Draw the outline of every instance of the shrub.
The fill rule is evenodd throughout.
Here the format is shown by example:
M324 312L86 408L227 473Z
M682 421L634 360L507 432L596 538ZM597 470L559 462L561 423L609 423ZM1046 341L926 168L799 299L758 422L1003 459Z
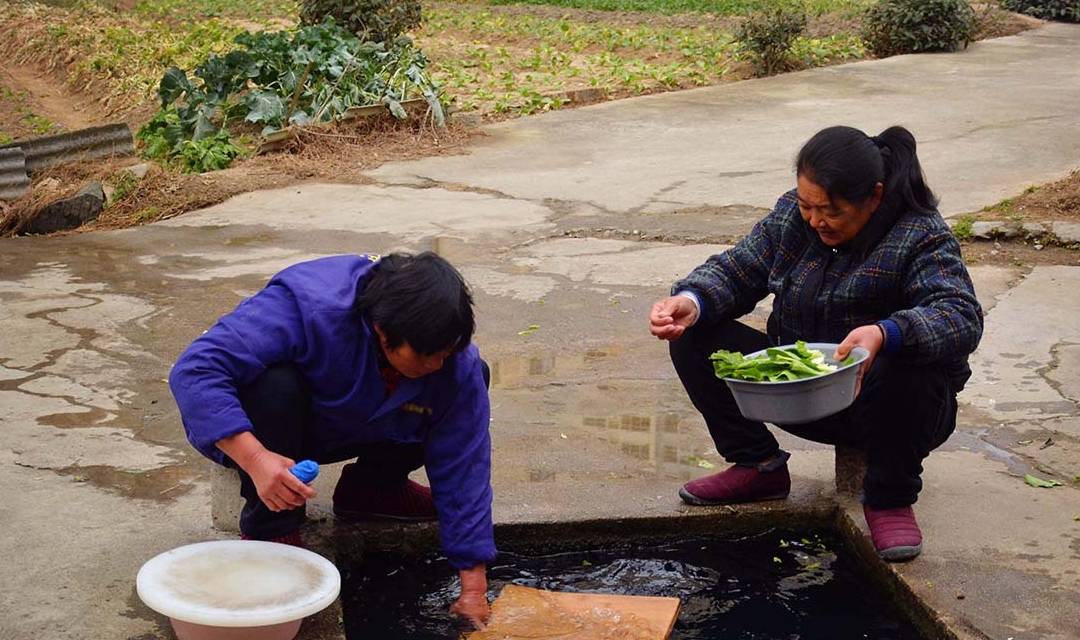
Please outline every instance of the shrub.
M328 16L364 41L389 42L408 31L419 26L421 22L421 4L419 0L301 0L301 21L306 24L321 24Z
M792 51L795 41L803 32L807 25L807 17L805 11L800 8L778 8L773 11L753 14L738 27L735 36L736 40L750 56L757 74L762 76L775 74L791 67L794 62Z
M1073 22L1080 22L1080 0L1003 0L1002 5L1005 9L1043 19Z
M879 57L909 53L936 51L954 51L967 46L974 36L977 26L976 14L967 0L881 0L868 9L864 19L862 35L869 49Z

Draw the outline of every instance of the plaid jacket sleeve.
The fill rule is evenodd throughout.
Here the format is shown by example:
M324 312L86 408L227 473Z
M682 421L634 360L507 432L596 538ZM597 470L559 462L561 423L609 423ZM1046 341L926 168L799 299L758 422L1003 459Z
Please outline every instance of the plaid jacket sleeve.
M696 295L702 307L699 322L715 324L738 317L750 312L758 302L768 295L768 278L772 266L783 218L790 215L796 204L791 194L784 194L770 214L756 224L748 235L727 251L712 256L704 263L673 285L672 295L682 291L690 291Z
M903 298L908 308L893 313L889 319L896 323L900 334L899 353L912 358L918 362L927 363L968 355L977 347L983 331L983 316L981 308L975 297L973 284L963 262L959 245L952 233L942 225L924 237L914 252L914 258L903 284Z

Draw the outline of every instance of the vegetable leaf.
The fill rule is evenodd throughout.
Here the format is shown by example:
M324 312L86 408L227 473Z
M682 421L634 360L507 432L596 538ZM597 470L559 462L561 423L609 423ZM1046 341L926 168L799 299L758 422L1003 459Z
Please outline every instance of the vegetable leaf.
M256 90L248 94L245 103L249 110L244 120L257 123L261 122L272 124L279 124L285 115L285 105L281 98L276 94L266 91Z
M1033 487L1042 488L1052 488L1056 486L1061 486L1062 483L1056 480L1045 480L1029 474L1025 474L1024 479L1027 484Z
M771 382L790 381L819 376L836 371L837 367L826 362L826 356L821 351L809 349L804 341L798 341L793 347L785 349L779 348L768 348L764 354L748 359L740 353L722 350L710 355L717 378L728 378L760 382ZM850 357L844 364L850 363Z

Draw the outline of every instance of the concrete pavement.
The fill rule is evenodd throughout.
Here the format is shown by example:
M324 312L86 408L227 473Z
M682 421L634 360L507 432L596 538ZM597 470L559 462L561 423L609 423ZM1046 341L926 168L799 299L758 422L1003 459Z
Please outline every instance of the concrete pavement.
M678 277L746 230L792 181L790 162L799 144L821 126L841 122L876 130L898 121L910 125L919 139L929 178L950 214L977 208L1064 173L1080 161L1080 26L1050 25L1040 30L974 45L968 52L868 62L719 87L623 101L496 125L471 155L394 164L373 172L376 185L303 185L246 196L160 224L125 231L0 241L0 486L7 497L0 505L9 580L0 594L0 638L159 638L169 631L134 595L133 578L141 562L168 547L226 535L210 529L207 466L187 448L164 379L174 358L191 339L279 269L298 260L342 252L435 249L460 266L476 291L480 322L477 341L493 368L496 517L501 523L689 515L674 493L681 482L706 472L700 461L722 464L667 362L666 350L645 331L646 308ZM927 532L926 553L915 563L887 570L933 609L958 638L1078 638L1080 495L1071 480L1080 470L1080 358L1072 292L1080 281L1080 268L988 265L972 269L989 321L956 435L926 463L926 489L916 509ZM716 511L718 520L764 511L797 514L834 508L831 450L784 436L794 455L795 490L788 502ZM1036 490L1021 479L1026 472L1064 481L1063 487ZM314 515L326 513L333 473L322 479ZM851 527L862 526L856 506L841 503ZM325 621L307 637L323 637L334 625Z

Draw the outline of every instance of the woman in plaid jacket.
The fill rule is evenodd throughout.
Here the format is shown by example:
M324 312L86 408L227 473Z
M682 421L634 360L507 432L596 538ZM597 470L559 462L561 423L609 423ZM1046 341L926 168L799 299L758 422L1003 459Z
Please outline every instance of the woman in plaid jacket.
M719 452L735 466L686 484L679 494L688 504L705 505L785 498L791 485L786 463L789 456L762 423L743 418L725 384L714 376L708 356L719 349L749 352L798 340L840 343L836 356L842 359L857 345L871 353L860 373L860 390L854 404L844 411L810 424L778 426L796 435L820 442L863 447L869 467L864 482L864 511L877 551L888 560L908 560L920 553L922 538L912 507L921 488L922 460L953 433L957 409L956 396L970 375L966 359L979 343L983 326L982 314L955 238L937 210L937 199L926 185L911 132L895 126L873 137L851 127L831 127L816 134L803 146L796 160L797 188L781 196L773 211L733 248L711 258L673 286L672 296L656 302L649 317L653 335L670 342L671 359L692 402L704 417ZM765 334L736 321L770 293L776 295Z

